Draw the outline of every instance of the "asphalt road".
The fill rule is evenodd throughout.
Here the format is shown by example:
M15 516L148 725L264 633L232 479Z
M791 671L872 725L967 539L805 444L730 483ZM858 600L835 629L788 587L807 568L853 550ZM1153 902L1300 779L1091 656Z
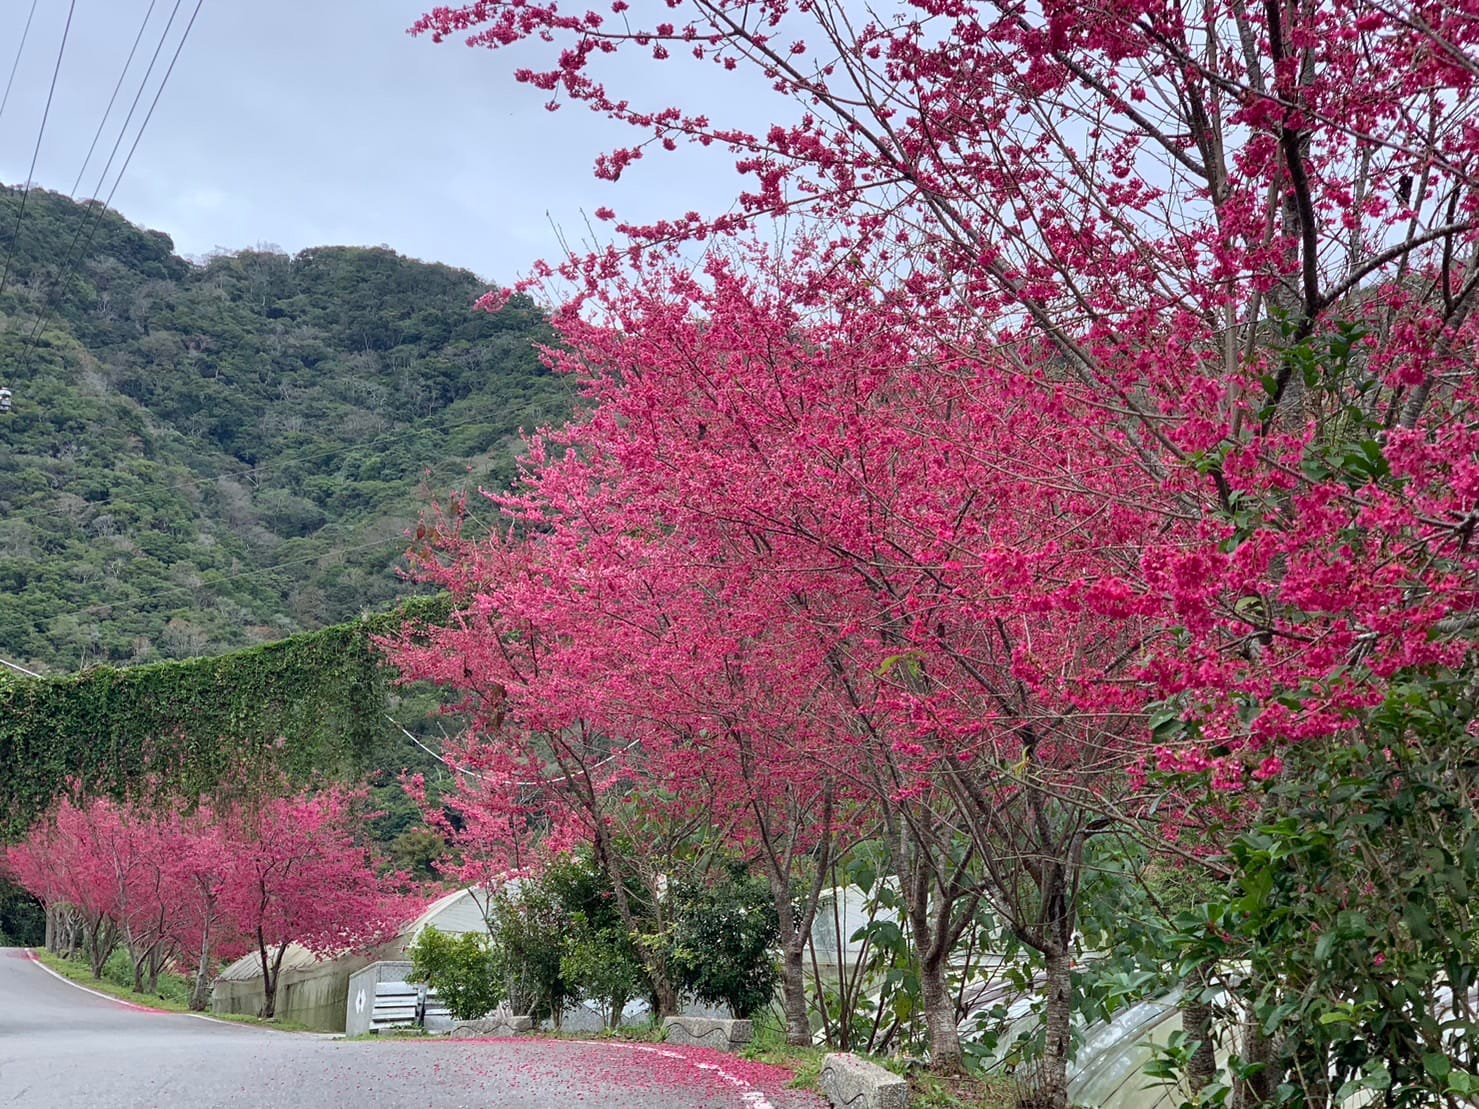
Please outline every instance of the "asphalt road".
M20 949L0 949L0 1105L44 1109L178 1109L206 1107L354 1107L360 1109L443 1109L482 1107L523 1109L816 1109L826 1102L785 1088L786 1073L706 1050L645 1045L535 1040L432 1040L345 1041L146 1010L90 994L52 975Z

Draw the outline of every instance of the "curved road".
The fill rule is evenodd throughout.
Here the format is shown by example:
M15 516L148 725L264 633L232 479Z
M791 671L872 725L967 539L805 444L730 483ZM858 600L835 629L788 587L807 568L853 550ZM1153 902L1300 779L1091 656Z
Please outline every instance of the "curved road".
M0 949L0 1105L42 1109L194 1109L204 1105L270 1109L337 1107L360 1109L439 1109L495 1107L513 1109L814 1109L826 1104L815 1096L786 1089L786 1072L702 1049L671 1049L658 1045L539 1040L419 1040L351 1041L283 1032L146 1009L91 994L54 976L20 949Z

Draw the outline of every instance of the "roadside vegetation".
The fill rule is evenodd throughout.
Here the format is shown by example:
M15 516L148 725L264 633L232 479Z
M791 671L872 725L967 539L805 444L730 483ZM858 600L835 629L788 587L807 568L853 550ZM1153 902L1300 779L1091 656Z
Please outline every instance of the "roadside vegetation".
M168 970L162 971L153 992L134 991L132 962L124 951L115 951L104 967L102 978L94 978L84 957L66 958L36 947L31 951L43 965L70 980L88 988L131 1003L172 1012L191 1013L197 1017L263 1026L283 1031L308 1031L305 1027L295 1022L275 1019L266 1019L247 1014L212 1014L207 1017L193 1011L190 1006L191 982L186 976Z

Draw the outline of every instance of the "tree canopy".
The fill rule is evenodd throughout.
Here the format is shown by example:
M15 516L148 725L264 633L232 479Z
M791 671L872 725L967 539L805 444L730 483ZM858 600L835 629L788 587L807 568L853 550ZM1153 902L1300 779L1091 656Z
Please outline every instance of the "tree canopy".
M319 247L291 256L267 246L190 262L174 254L169 238L46 190L32 189L12 245L19 190L0 188L0 216L12 269L0 302L0 383L14 391L14 410L0 419L0 657L46 671L187 657L262 643L386 607L408 591L395 569L419 514L422 486L506 485L521 430L559 420L568 409L566 389L540 365L535 347L552 337L543 317L528 301L497 317L472 308L488 284L469 272L404 258L385 248Z

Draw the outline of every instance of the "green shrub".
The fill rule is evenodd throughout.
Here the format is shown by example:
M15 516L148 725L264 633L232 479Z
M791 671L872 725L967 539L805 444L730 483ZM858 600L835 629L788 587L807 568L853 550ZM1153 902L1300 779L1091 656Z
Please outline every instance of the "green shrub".
M506 998L504 964L502 954L486 935L475 933L452 936L429 926L422 930L408 950L412 963L411 981L424 982L436 990L438 996L457 1020L472 1020L481 1018L494 1009Z
M490 901L489 914L494 946L501 953L508 1001L516 1013L540 1017L547 1013L557 1028L564 1010L574 993L562 974L562 961L566 953L570 921L568 915L552 893L539 881L525 878L516 888L498 893Z
M646 988L645 974L626 933L618 927L593 931L581 921L576 923L561 963L561 976L572 990L596 1003L608 1027L616 1029L627 1002Z
M676 892L679 911L674 930L672 964L680 976L681 987L704 1003L726 1005L737 1018L749 1018L770 1004L778 987L779 973L773 951L779 937L774 903L767 883L748 874L742 862L728 865L722 879L715 884L681 889Z

